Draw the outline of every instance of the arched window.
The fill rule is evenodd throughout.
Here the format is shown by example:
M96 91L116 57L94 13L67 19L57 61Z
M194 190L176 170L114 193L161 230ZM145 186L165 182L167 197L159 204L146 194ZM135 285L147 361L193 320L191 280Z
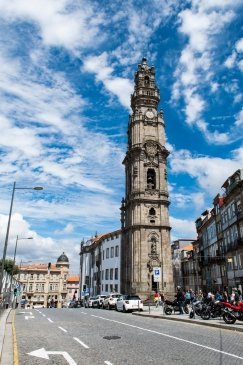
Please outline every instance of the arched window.
M149 215L151 216L155 216L156 213L154 208L151 208L149 211Z
M152 255L153 253L157 253L157 246L156 239L157 238L153 237L151 239L151 251Z
M149 84L149 80L150 81L148 76L145 76L144 80L146 85Z
M147 174L147 188L150 189L155 189L156 187L156 174L154 169L148 169Z

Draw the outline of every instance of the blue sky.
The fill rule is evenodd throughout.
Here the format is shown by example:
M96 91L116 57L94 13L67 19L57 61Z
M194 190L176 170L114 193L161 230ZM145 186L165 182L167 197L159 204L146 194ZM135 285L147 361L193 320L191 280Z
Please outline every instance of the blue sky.
M1 128L0 141L0 242L3 247L14 180L17 187L44 186L44 191L16 190L15 195L7 256L12 258L17 234L21 238L32 236L33 240L22 240L18 242L17 261L54 262L63 251L69 256L72 272L78 272L80 241L93 235L120 229L120 203L124 193L124 169L122 162L126 152L128 116L130 112L130 95L133 90L133 77L138 65L145 56L149 65L155 65L157 82L161 96L160 108L164 110L166 125L167 147L170 151L168 162L168 176L170 196L170 221L172 228L171 238L196 238L195 221L205 209L211 207L213 198L222 191L221 187L226 178L243 165L243 137L242 82L243 60L242 1L220 0L154 1L20 0L0 0L0 99L1 105L0 124Z

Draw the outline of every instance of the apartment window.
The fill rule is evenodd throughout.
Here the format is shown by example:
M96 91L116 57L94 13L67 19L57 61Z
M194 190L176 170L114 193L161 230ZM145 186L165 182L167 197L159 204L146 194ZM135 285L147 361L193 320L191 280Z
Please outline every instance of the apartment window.
M115 284L114 288L115 286L115 291L118 292L118 284Z
M113 280L113 268L111 268L110 271L110 280Z
M31 274L30 277L30 279L33 279L33 274Z
M116 245L115 250L115 257L118 257L119 255L119 247L120 246Z
M103 261L105 257L105 251L103 249Z
M106 284L105 287L105 291L108 292L108 284Z
M118 280L118 268L115 268L115 280Z
M110 292L113 292L113 284L110 284Z
M109 257L113 258L114 256L114 247L111 247L111 256Z
M108 280L109 272L108 268L107 270L106 268L105 275L105 280Z
M29 287L29 291L32 292L33 290L33 284L30 284Z
M109 257L109 248L107 248L106 251L106 259L110 258Z
M102 280L104 280L104 270L102 270Z

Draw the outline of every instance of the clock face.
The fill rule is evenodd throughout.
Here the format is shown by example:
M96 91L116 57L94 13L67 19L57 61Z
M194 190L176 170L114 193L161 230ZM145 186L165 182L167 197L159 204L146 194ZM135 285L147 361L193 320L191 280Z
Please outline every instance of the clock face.
M154 117L154 115L152 111L147 111L146 113L146 117L150 119Z

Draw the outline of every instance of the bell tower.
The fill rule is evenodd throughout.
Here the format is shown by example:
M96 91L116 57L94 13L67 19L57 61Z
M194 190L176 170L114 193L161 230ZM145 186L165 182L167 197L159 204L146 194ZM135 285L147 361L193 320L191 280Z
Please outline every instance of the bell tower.
M122 230L121 247L121 293L137 293L144 299L154 289L158 289L168 293L174 291L172 268L170 240L170 230L168 208L169 204L167 183L166 162L169 153L165 147L165 125L162 111L158 112L157 110L160 99L160 93L155 81L155 68L147 66L147 61L144 57L134 77L135 84L134 91L131 97L131 103L132 113L129 117L128 126L128 148L124 160L126 181L125 196L122 200L121 211L121 226ZM153 272L155 267L159 269L160 274L155 284Z

